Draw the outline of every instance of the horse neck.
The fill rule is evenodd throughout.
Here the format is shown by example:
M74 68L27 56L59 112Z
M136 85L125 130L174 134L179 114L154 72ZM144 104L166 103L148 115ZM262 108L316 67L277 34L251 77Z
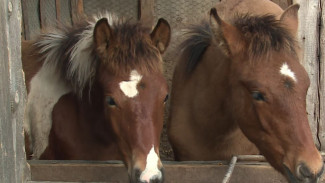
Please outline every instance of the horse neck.
M192 74L193 78L189 80L191 82L193 93L194 106L198 107L204 111L195 115L198 115L198 119L206 119L204 120L198 120L199 126L205 126L201 129L211 129L211 134L213 131L214 135L217 129L218 134L224 134L233 129L237 125L231 121L231 104L229 99L230 95L231 87L229 79L230 75L230 70L231 62L216 45L213 45L208 47L206 51L202 57L202 59L194 70ZM213 123L208 121L212 120L217 121Z

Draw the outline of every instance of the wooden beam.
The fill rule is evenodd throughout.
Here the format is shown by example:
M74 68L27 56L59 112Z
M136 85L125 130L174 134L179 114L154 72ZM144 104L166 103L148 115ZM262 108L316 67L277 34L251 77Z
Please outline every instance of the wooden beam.
M83 0L71 0L71 15L73 24L77 23L80 19L81 18L85 16L84 11L83 4Z
M138 15L139 20L141 21L143 25L150 27L148 28L153 28L154 24L154 0L139 0Z
M319 48L320 52L320 79L319 88L320 106L320 119L319 124L318 135L321 145L321 150L325 151L325 82L325 33L325 0L321 0L322 7L321 8L321 15L319 24L320 34L319 42L320 46Z
M25 40L30 40L30 32L29 21L27 9L27 1L29 0L22 0L21 2L23 19L24 35Z
M308 73L310 80L310 86L308 90L307 97L307 110L308 118L314 141L317 147L321 149L320 138L324 138L319 136L318 132L320 124L323 119L320 118L320 103L325 102L325 101L320 101L320 94L319 96L320 88L320 75L319 44L319 32L320 10L320 0L295 0L295 2L300 4L299 15L299 20L298 41L301 43L301 47L304 51L301 60L302 64Z
M55 0L55 3L56 7L55 5L56 9L56 18L58 22L61 22L61 5L60 0Z
M1 93L0 98L0 173L0 182L6 183L25 182L29 178L29 173L25 157L24 146L23 123L22 125L25 102L25 87L24 83L21 59L21 18L20 0L4 0L0 2L0 63L0 89Z
M32 181L36 181L79 182L127 182L128 178L126 169L122 163L117 161L98 162L76 161L39 161L35 160L33 161L29 161L32 171ZM179 182L194 183L201 182L210 183L221 182L228 168L227 162L215 161L210 162L163 162L165 170L166 182ZM259 182L267 183L271 183L275 182L279 183L286 182L285 178L277 172L266 163L256 162L239 162L234 169L233 175L231 176L230 183L261 183Z

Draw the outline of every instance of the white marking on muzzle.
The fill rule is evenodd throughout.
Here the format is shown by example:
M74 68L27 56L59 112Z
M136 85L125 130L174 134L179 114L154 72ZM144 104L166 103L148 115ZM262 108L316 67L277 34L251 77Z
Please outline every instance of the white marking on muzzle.
M131 98L132 98L138 95L137 84L141 81L142 77L136 70L132 70L132 72L130 74L130 80L128 81L123 81L119 83L120 87L120 88L125 95Z
M148 182L149 183L151 179L160 179L162 178L162 174L160 170L158 168L158 164L159 158L154 149L154 146L153 146L147 156L146 162L146 166L145 170L141 173L140 178L140 180L144 182Z
M289 67L287 63L285 63L281 66L280 73L283 75L289 77L295 81L296 83L297 81L297 80L295 76L295 74Z

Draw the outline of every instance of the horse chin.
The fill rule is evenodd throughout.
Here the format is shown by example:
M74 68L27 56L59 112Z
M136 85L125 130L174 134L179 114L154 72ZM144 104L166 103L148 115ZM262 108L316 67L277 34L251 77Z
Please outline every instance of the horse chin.
M285 172L286 177L289 183L319 183L319 179L320 179L319 177L309 178L299 178L295 176L285 164L283 164Z

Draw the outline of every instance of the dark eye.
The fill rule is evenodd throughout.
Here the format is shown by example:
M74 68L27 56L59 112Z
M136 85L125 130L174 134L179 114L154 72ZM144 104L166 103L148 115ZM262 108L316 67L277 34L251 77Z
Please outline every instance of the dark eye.
M112 106L116 106L116 104L113 98L109 96L106 96L106 101L107 105Z
M164 103L166 103L169 97L169 95L167 94L164 100Z
M264 96L261 92L257 91L253 91L252 94L252 96L255 100L260 101L265 101L265 97Z

